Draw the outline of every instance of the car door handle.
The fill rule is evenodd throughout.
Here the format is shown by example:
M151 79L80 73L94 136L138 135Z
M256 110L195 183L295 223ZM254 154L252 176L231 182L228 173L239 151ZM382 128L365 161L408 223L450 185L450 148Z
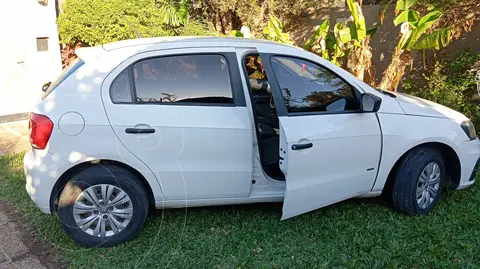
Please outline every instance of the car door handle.
M151 128L129 128L125 129L125 132L131 134L142 134L155 133L155 129Z
M292 150L298 150L305 149L313 147L313 143L307 143L303 144L295 144L291 146Z

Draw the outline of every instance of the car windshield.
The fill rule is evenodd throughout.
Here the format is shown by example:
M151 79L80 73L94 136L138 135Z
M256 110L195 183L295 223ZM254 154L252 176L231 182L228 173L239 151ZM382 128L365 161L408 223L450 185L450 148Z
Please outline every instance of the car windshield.
M55 81L53 81L42 97L42 100L46 98L52 91L66 79L83 65L85 62L79 58L78 58L73 62L68 66L68 67L63 70L61 74L57 77Z

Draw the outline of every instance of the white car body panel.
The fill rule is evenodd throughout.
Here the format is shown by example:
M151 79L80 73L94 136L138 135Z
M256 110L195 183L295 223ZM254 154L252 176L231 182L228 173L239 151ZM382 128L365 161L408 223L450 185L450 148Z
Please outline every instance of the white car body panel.
M286 190L284 202L282 220L343 200L365 193L369 192L375 180L380 159L381 143L381 135L378 121L374 113L350 113L346 114L322 115L291 117L280 117L281 128L286 135L287 144L286 149L288 157L283 159L282 170L286 175ZM313 148L298 150L292 150L292 145L312 142ZM313 125L317 128L308 128Z
M382 190L390 172L395 163L408 151L416 146L427 143L439 143L447 145L455 151L460 158L461 156L459 146L463 143L470 143L472 149L476 154L480 154L480 147L477 139L470 142L466 134L458 131L460 128L458 123L450 119L423 117L425 116L406 116L391 114L379 114L378 115L382 127L383 139L383 144L382 159L378 176L372 191L378 191ZM465 166L467 168L462 170L461 183L472 173L473 165L470 164ZM479 155L477 155L470 162L475 163Z
M108 75L102 86L102 97L109 122L121 143L146 164L155 174L159 180L165 197L170 200L248 197L250 192L252 169L252 127L247 107L227 107L184 105L132 104L113 104L110 97L110 86L119 73L134 62L144 58L193 53L233 52L233 48L205 48L203 49L182 49L163 51L155 51L137 54L124 61ZM152 134L125 134L125 128L141 128L152 128L157 131Z
M420 98L403 94L397 94L396 100L401 106L407 115L416 115L429 117L446 118L454 120L458 123L462 123L464 121L469 119L462 114L456 111L449 108L433 102Z
M461 167L461 177L457 188L462 190L475 182L468 180L480 154L480 140L469 140L459 124L467 118L461 114L430 102L400 95L396 99L375 90L340 68L316 55L294 47L265 41L225 38L154 38L124 41L92 48L78 49L77 54L87 62L33 109L34 113L47 115L55 125L46 150L33 150L24 157L28 193L43 212L50 213L50 199L55 183L65 172L79 164L92 161L111 160L126 164L143 176L151 189L157 207L180 207L281 201L286 193L283 219L355 196L368 197L380 194L394 165L405 152L418 145L433 142L448 145L458 154ZM247 107L226 107L131 105L114 105L110 100L108 88L118 73L135 60L150 56L191 52L236 52L239 68L243 73L243 53L254 50L268 53L293 55L319 63L345 79L360 91L375 95L383 100L378 113L361 113L290 117L281 117L281 142L288 150L281 168L287 175L286 183L272 180L265 175L261 166L246 80L241 76ZM125 134L124 129L140 123L147 124L161 130L158 136L141 135L136 140ZM304 139L316 142L313 148L292 152L291 145ZM218 138L213 145L208 137L213 135Z
M50 153L66 163L58 164L62 168L53 169L55 177L47 176L39 171L34 174L34 178L44 178L50 187L49 192L51 192L55 182L68 169L82 163L98 160L112 160L127 164L143 175L149 184L156 200L164 200L162 192L158 181L150 169L140 160L132 154L118 141L106 116L100 94L100 87L106 74L97 70L96 61L86 63L36 106L32 109L33 113L48 115L54 125L50 140L45 150L34 150L36 158L36 163L41 163L53 165L52 160L45 153ZM74 136L63 133L59 127L59 122L63 115L72 111L81 114L85 122L81 133ZM62 129L79 128L77 122L62 121ZM66 145L74 145L67 148Z

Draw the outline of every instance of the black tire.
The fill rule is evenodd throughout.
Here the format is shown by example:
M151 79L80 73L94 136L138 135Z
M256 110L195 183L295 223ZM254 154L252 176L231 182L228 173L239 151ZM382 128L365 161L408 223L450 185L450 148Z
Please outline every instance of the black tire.
M405 158L401 162L396 172L396 177L393 185L392 192L393 206L401 212L411 216L422 215L428 214L436 205L440 197L446 181L446 176L445 161L443 155L438 151L430 148L420 147L409 152ZM420 175L425 167L432 162L437 163L440 169L440 179L439 188L437 194L429 206L422 208L418 204L416 195L417 185L419 182Z
M58 205L58 215L62 222L62 227L71 239L81 246L90 247L110 247L127 241L135 237L139 232L143 226L147 218L149 208L147 194L142 184L137 177L127 170L113 165L97 165L82 171L73 177L64 189L60 197L60 204L63 201L69 201L65 203ZM73 205L79 194L88 188L98 184L109 184L118 187L128 195L131 201L133 208L132 218L126 227L118 233L108 237L95 237L81 230L75 221L73 213Z

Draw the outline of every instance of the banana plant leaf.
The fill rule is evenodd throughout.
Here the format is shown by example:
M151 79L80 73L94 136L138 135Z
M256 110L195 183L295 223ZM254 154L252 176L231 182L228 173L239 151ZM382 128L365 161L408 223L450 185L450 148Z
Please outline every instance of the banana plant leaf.
M398 11L406 11L410 9L417 1L418 0L398 0L395 9Z
M442 48L446 47L451 41L451 33L450 28L445 28L434 31L430 34L426 35L412 47L416 50L430 49L435 48L433 49L439 50Z
M351 29L352 28L345 27L343 23L336 23L334 27L334 31L336 39L345 44L346 43L350 42L352 40Z
M347 0L347 5L352 15L353 19L353 24L350 24L350 27L351 37L359 41L363 39L364 39L367 34L367 32L365 18L363 15L361 8L358 3L354 0Z
M283 32L283 26L279 20L274 16L270 15L270 19L267 25L264 29L263 31L265 35L266 35L271 39L275 41L287 44L293 44L288 34Z
M407 10L403 11L395 18L393 22L395 26L397 26L405 22L408 22L414 25L416 25L420 18L420 13L416 11L412 10Z
M304 48L308 50L312 48L314 44L327 37L330 26L330 24L329 20L325 20L323 23L317 26L315 31L311 39L305 44Z
M336 39L335 34L333 32L329 31L326 38L326 44L327 50L331 51L335 50L337 40L336 42Z
M439 20L442 15L443 14L439 11L433 11L421 18L415 26L416 27L413 31L408 41L405 45L404 48L408 50L411 50L415 44L425 32L427 30L431 27Z
M368 31L366 32L368 36L374 36L376 33L379 27L379 25L375 25L370 28L366 30Z
M229 35L229 36L234 37L243 37L243 35L240 31L236 30L232 30Z
M279 19L276 16L270 15L270 21L274 26L276 28L280 31L283 31L283 26Z

